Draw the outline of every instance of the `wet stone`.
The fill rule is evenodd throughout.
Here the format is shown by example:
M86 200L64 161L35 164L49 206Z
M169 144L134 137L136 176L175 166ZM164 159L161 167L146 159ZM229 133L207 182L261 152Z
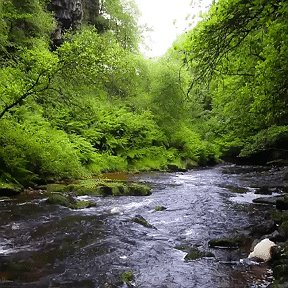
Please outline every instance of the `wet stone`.
M176 249L183 251L188 253L187 254L184 258L185 261L191 261L199 259L206 257L215 257L215 255L211 252L207 251L203 251L198 248L199 247L183 245L177 245L179 246L175 246L175 250Z
M241 243L241 239L239 238L219 238L217 239L213 239L209 240L208 244L210 248L214 248L229 249L235 249L239 248Z
M132 218L131 221L135 223L139 224L147 228L152 228L157 229L147 221L143 216L139 215L134 215L136 216Z
M286 195L285 197L278 199L277 198L275 205L276 203L276 209L281 210L288 210L288 198Z
M269 234L275 231L276 227L276 225L274 221L272 220L266 220L261 223L257 225L252 226L251 230L250 235L258 237L260 237L266 234Z
M154 208L156 209L154 210L158 212L167 210L167 208L163 206L157 206Z
M131 284L131 282L135 280L135 277L133 272L131 271L126 271L124 272L120 275L121 282L122 281L124 283L129 284L127 285Z
M253 203L259 204L276 205L276 201L283 198L283 196L275 196L273 197L260 197L252 200Z
M227 189L230 191L230 192L239 194L243 194L249 192L249 189L244 187L235 186L231 185L227 185L223 187Z
M276 189L277 188L273 188L265 186L263 187L257 188L255 192L255 194L266 195L272 195L272 194Z
M9 197L14 196L20 194L23 190L23 188L19 185L11 183L6 183L0 182L0 196L4 196Z
M51 193L46 201L49 204L53 204L62 206L73 209L81 209L93 207L95 206L95 203L94 202L82 200L80 201L73 197L74 196L58 193Z

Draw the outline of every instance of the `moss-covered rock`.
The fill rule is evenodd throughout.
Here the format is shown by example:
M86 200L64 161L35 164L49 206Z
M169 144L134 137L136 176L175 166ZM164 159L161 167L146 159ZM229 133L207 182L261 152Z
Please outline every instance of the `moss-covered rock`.
M128 284L128 285L132 283L131 282L135 280L135 277L133 271L126 271L122 273L121 272L120 278L122 282Z
M8 183L2 182L0 180L0 196L5 196L9 197L17 195L23 191L23 187L19 184L12 183Z
M215 255L211 252L208 251L208 252L200 250L198 247L187 245L179 245L175 246L175 249L180 250L186 252L187 252L187 254L184 258L184 260L189 261L191 261L206 257L215 257Z
M144 184L134 183L128 183L128 195L135 196L147 196L151 195L151 188L148 186Z
M60 205L65 207L69 207L72 204L70 200L66 195L59 193L51 193L46 201L49 204L55 204Z
M233 238L226 238L210 239L208 243L209 247L214 248L234 249L235 249L239 248L242 242L242 239L237 237Z
M157 206L154 208L156 209L154 210L158 212L167 210L167 208L163 206Z
M90 179L86 180L82 180L71 184L66 185L62 184L51 184L46 187L49 192L72 192L78 195L103 196L146 196L151 194L151 188L145 184L133 183L117 181L107 181L100 179Z
M131 221L133 222L141 225L148 228L154 228L155 230L155 227L148 222L143 216L139 215L134 215L136 216L132 218Z
M215 255L211 252L202 251L195 247L191 247L188 252L184 259L187 261L191 261L196 260L200 258L207 257L215 257Z
M82 200L80 200L80 201L74 198L73 196L59 193L50 193L47 200L45 201L49 204L54 204L66 207L73 209L82 209L91 207L95 206L95 203L90 201Z

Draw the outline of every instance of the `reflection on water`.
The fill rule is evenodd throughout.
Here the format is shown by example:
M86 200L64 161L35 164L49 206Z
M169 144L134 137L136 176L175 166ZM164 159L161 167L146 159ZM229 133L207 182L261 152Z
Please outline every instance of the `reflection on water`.
M209 249L207 242L213 238L249 233L246 228L261 221L268 208L240 199L254 196L253 189L267 183L271 186L278 185L282 170L270 171L266 168L231 166L221 166L210 169L201 169L183 173L150 173L128 176L134 180L148 182L153 188L153 195L146 197L87 197L98 204L93 208L76 211L60 207L47 205L43 200L35 198L22 199L5 202L0 202L0 230L0 287L122 287L118 277L123 271L132 270L136 277L135 287L187 288L196 287L202 288L209 287L267 287L272 278L268 264L250 265L241 260L247 257L252 239L248 240L239 250ZM184 261L185 253L174 248L177 245L195 245L215 254L215 258L205 258L189 262ZM130 221L136 214L140 214L158 229L149 229ZM154 211L156 206L165 206L166 210L159 212ZM127 175L118 174L117 177L126 178ZM235 194L238 190L244 194Z

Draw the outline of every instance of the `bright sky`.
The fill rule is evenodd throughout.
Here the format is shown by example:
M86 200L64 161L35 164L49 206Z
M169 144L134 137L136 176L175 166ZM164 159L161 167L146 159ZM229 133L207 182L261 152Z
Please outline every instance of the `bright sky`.
M136 4L137 4L142 15L139 20L140 25L146 25L153 30L144 33L145 43L150 49L145 49L144 46L140 48L144 55L148 57L155 57L163 55L179 35L192 28L199 19L199 13L207 11L212 0L135 0Z

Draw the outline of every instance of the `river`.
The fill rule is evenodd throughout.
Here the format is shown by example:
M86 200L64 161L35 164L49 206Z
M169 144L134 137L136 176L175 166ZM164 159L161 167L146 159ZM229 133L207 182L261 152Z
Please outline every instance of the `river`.
M45 199L33 194L8 201L0 202L0 287L67 287L71 288L110 287L128 287L119 283L119 276L123 271L132 270L135 276L134 287L196 288L267 287L271 279L271 270L268 264L251 265L242 260L247 257L251 243L235 250L208 248L208 240L215 238L249 233L249 227L261 223L270 211L268 206L252 204L252 199L258 197L253 193L260 187L265 186L276 187L281 182L282 172L279 168L224 165L211 168L198 169L183 173L144 173L132 176L130 180L144 182L152 186L152 195L144 197L85 197L95 202L97 206L89 209L75 210L46 204ZM216 257L204 258L188 262L184 260L185 252L175 249L175 245L192 245L214 253ZM138 213L156 228L145 227L130 221ZM155 206L164 206L168 209L162 211L155 211ZM239 190L246 193L239 194Z

